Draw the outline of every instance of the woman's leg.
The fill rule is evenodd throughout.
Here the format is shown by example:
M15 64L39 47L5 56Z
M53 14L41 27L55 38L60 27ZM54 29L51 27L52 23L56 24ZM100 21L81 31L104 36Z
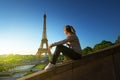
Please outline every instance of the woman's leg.
M54 53L53 56L51 63L54 64L56 64L56 62L61 52L64 53L62 54L74 60L80 59L81 57L81 55L71 49L67 47L62 45L58 45L56 48Z

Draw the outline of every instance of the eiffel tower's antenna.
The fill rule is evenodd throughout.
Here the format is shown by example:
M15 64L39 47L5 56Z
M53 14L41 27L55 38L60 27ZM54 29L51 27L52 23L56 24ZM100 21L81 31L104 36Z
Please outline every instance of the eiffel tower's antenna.
M36 54L36 56L40 56L41 54L46 53L47 55L47 52L50 57L51 53L52 52L48 51L48 43L46 31L46 17L47 17L45 13L44 15L44 20L43 27L43 31L41 43L39 48ZM44 44L46 47L44 49Z

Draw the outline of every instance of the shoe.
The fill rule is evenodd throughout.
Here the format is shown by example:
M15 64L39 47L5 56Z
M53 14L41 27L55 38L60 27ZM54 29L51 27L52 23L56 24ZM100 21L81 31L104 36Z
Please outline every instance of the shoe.
M56 66L53 64L49 63L44 69L44 70L48 70L54 68Z

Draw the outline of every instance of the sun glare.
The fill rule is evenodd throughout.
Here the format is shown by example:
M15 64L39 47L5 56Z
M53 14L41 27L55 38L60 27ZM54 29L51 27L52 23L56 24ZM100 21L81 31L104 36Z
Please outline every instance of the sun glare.
M21 41L20 39L20 41L16 39L4 39L6 40L1 40L0 43L0 55L7 54L19 54L23 55L30 54L34 54L35 52L35 51L30 49L28 46L29 45L25 45L25 41Z

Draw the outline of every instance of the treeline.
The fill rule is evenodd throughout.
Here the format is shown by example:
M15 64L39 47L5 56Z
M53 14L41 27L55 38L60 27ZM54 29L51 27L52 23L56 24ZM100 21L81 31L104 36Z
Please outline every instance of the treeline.
M14 54L11 54L7 55L0 55L0 72L8 71L10 69L16 67L16 63L17 64L19 65L24 63L30 60L32 60L36 58L34 55L24 55Z
M14 54L11 54L7 55L1 55L0 58L0 64L3 64L1 65L6 64L14 64L23 63L25 61L30 60L35 58L35 56L33 55L24 55Z
M16 67L15 64L19 64L23 63L28 60L30 60L36 58L32 55L24 55L14 54L11 54L7 55L1 55L0 58L0 72L3 72L15 67Z
M88 46L82 50L82 55L84 56L91 53L92 52L102 49L103 49L110 46L117 44L119 44L120 42L120 36L118 36L118 37L113 44L111 41L109 41L103 40L99 43L94 46L93 48Z

